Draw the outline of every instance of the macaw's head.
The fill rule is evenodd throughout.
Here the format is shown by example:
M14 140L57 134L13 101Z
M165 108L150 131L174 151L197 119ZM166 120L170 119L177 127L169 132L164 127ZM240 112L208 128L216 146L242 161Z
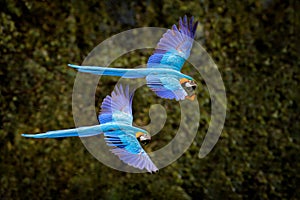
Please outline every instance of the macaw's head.
M196 94L195 95L195 91L197 87L197 86L196 82L194 80L190 80L186 78L182 78L181 80L180 78L180 83L181 85L187 93L186 99L192 100L192 102L195 98Z
M149 133L137 132L136 135L136 137L138 140L142 145L146 145L146 144L150 143L151 139L151 137Z

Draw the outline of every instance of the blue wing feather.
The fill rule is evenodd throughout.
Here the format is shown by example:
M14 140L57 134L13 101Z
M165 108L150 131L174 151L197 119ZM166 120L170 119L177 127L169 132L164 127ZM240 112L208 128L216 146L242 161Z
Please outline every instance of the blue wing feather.
M183 21L181 17L179 20L179 28L174 24L171 30L169 29L163 36L158 43L153 55L149 57L147 64L148 68L162 67L157 64L165 64L163 67L172 69L180 71L185 61L189 57L196 31L198 22L194 22L193 16L188 23L187 16L184 16Z
M147 86L153 91L160 97L162 98L169 99L184 100L187 95L186 91L183 89L180 83L177 79L172 77L173 76L167 77L163 77L155 75L151 75L147 76Z
M130 92L128 85L124 90L121 84L120 86L115 87L115 89L112 93L111 96L106 96L101 106L101 111L98 117L100 124L104 124L110 122L114 122L124 124L132 125L133 118L132 113L132 103L134 92Z
M140 144L137 140L134 134L127 129L126 131L122 131L122 130L106 132L104 134L107 145L113 147L110 151L119 157L120 160L129 165L140 169L145 169L150 172L154 172L159 170L158 169L151 160L147 154L143 149Z
M148 155L144 151L139 153L140 154L133 154L123 149L119 148L113 148L115 149L111 149L111 152L118 156L120 160L121 160L125 163L136 168L142 169L146 169L149 172L155 172L159 170L151 160Z

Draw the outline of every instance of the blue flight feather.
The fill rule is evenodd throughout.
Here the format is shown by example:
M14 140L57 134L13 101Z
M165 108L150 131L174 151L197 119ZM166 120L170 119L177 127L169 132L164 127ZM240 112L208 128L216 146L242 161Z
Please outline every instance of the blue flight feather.
M132 115L132 103L134 92L130 92L128 85L123 91L123 88L121 84L120 86L115 88L116 89L112 92L111 96L107 96L103 101L102 105L101 106L101 111L98 117L100 124L103 124L109 122L115 122L125 124L132 125L133 118Z
M179 81L175 78L171 76L167 76L163 77L155 75L151 75L153 76L147 76L147 86L159 96L159 97L167 99L175 99L178 101L180 100L184 100L187 95L186 91L183 89Z
M174 24L171 29L167 30L167 31L160 40L155 50L153 55L149 57L147 64L148 68L158 67L157 63L158 64L164 64L164 67L180 71L183 65L188 58L190 54L198 23L198 22L193 23L195 18L191 17L189 23L186 16L184 16L183 21L181 17L179 20L179 28Z

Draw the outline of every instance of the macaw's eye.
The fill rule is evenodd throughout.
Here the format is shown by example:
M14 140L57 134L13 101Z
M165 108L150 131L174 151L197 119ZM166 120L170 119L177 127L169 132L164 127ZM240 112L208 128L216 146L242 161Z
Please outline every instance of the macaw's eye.
M194 88L190 87L185 87L186 90L191 92L195 89Z
M146 145L146 144L150 143L151 139L151 137L147 135L140 135L142 136L138 137L138 139L142 145Z
M142 145L146 145L150 143L151 140L142 140L141 143Z
M197 87L196 83L195 85L192 85L191 87L194 91Z
M196 90L197 84L196 85L195 81L192 80L181 84L184 89L188 92L192 92Z

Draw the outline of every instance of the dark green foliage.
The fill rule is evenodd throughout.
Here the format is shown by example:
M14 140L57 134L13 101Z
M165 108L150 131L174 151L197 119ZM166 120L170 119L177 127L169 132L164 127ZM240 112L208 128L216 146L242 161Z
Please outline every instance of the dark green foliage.
M299 187L300 183L299 136L300 131L299 58L299 1L285 1L273 0L227 1L208 0L187 2L166 0L134 1L59 1L43 1L34 3L30 1L2 0L0 4L0 88L0 126L0 199L251 199L300 199ZM185 14L193 15L202 23L197 34L197 40L203 42L206 49L218 65L225 84L228 101L228 109L226 123L221 138L211 153L203 159L198 159L198 153L210 119L210 109L209 96L204 81L199 91L198 101L201 107L201 122L197 137L185 154L173 164L160 170L158 174L131 174L120 172L105 166L92 157L77 138L36 140L21 138L20 133L34 133L74 127L72 115L72 88L76 75L75 71L67 67L68 63L80 64L94 46L108 37L125 30L145 26L155 26L168 28ZM160 103L169 110L166 126L147 150L154 150L167 144L175 134L179 122L180 114L175 102L158 99L147 88L143 88L137 93L134 103L136 124L143 126L149 123L148 111L151 104ZM125 56L116 61L117 66L144 64L151 52ZM118 78L101 78L101 86L106 84L107 88L99 87L96 95L98 107L104 97L111 92ZM142 94L149 94L146 99Z

